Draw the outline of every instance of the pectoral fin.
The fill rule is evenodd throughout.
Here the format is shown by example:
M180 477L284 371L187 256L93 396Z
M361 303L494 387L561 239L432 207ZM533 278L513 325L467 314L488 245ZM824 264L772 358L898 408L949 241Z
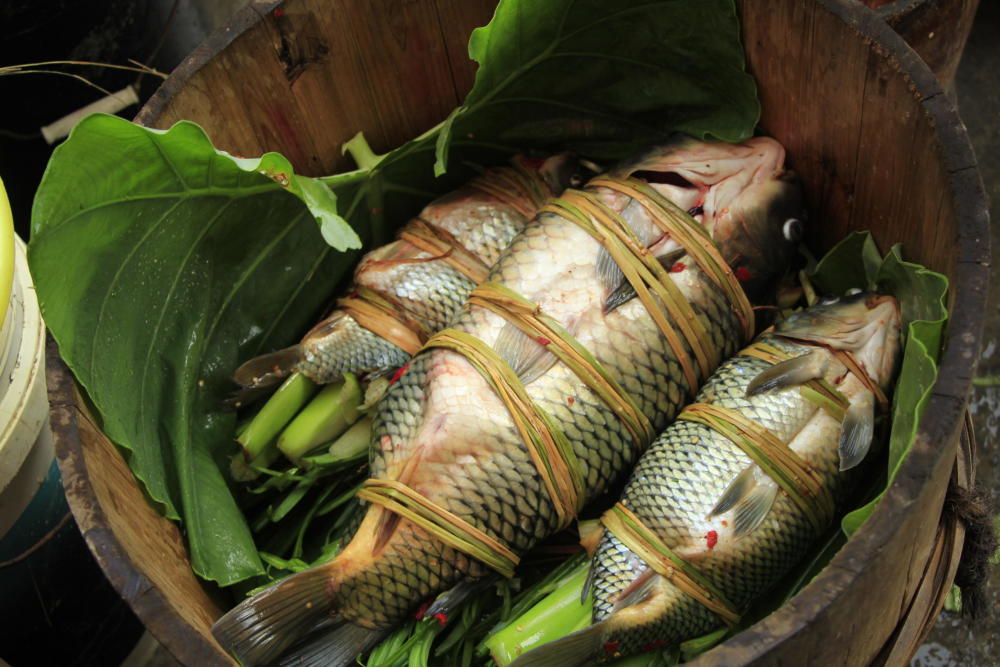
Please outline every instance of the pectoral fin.
M826 371L829 358L827 353L820 350L815 350L804 355L781 362L765 370L755 377L748 385L746 391L746 397L750 397L767 392L780 390L798 386L816 378L821 378Z
M432 617L439 614L451 615L461 603L471 595L480 591L495 583L500 578L496 576L488 576L483 578L475 580L462 581L438 596L424 612L424 616Z
M548 371L557 362L557 357L547 350L546 345L530 337L513 325L508 323L501 330L493 346L497 354L504 359L524 384L528 384Z
M636 292L634 287L625 278L619 269L620 281L617 288L613 290L605 300L603 307L603 312L607 314L625 303L636 297ZM669 272L674 265L687 252L682 248L678 248L662 256L657 258L661 265Z
M838 448L840 460L839 470L845 471L855 467L865 458L870 449L874 433L874 399L870 392L865 393L854 400L846 411L842 426Z
M770 510L776 497L778 488L777 484L763 473L758 466L752 464L740 472L727 488L709 514L709 518L722 514L730 510L734 510L734 536L740 537L753 531L763 520Z

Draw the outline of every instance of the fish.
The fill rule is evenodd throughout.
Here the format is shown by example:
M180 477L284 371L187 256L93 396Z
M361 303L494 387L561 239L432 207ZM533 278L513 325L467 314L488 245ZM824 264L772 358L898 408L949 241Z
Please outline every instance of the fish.
M290 664L350 664L416 608L440 592L451 602L475 590L475 583L498 572L510 576L519 555L570 522L578 508L606 491L630 470L640 451L692 396L711 365L734 353L753 326L728 300L726 289L745 290L752 300L764 300L788 265L801 231L801 192L795 175L784 167L784 148L775 140L761 136L738 144L709 143L683 137L655 147L547 205L499 257L486 283L475 290L461 314L439 340L446 341L415 356L379 402L374 414L371 477L360 495L368 508L353 538L332 561L295 575L240 603L212 626L217 641L247 666L285 660ZM647 310L642 294L629 297L624 270L609 255L617 245L605 237L602 243L566 215L578 206L592 206L618 219L647 267L662 266L664 278L691 307L690 318L668 319L661 329ZM576 460L569 494L564 476L540 474L528 444L534 437L466 353L440 346L451 340L465 340L518 379L535 415L563 435L562 456ZM487 286L565 331L594 358L609 382L629 397L616 406L552 352L558 342L524 333L485 304ZM696 243L681 247L681 231L666 233L651 219L650 196L664 197L693 230L701 225L732 278L728 283L697 262ZM696 324L704 330L698 343L676 337L676 330ZM704 367L693 361L695 345L703 346ZM436 514L446 527L428 526L426 513ZM628 194L607 178L622 179L634 194ZM457 525L460 538L442 534Z
M843 297L831 297L789 317L740 353L722 364L700 391L695 404L725 408L761 426L801 459L818 485L814 503L798 501L728 436L700 420L701 411L687 408L642 455L614 510L617 518L635 519L654 536L636 543L628 525L613 518L593 553L589 585L594 595L593 625L525 653L512 663L518 667L589 664L678 644L735 623L741 611L789 573L846 507L872 446L878 404L884 404L900 356L900 311L895 298L867 291ZM662 576L682 569L675 562L657 565L659 542L697 574ZM802 390L825 386L839 391L839 409ZM724 603L720 609L701 597L705 591ZM699 582L692 594L689 579Z
M249 359L234 370L233 379L248 397L296 372L319 384L339 381L347 371L369 379L385 375L405 364L414 350L407 347L420 344L418 338L443 328L457 314L470 290L484 278L489 268L545 201L572 185L580 185L591 171L572 154L565 152L545 158L514 156L509 167L489 168L466 185L431 202L401 230L399 238L364 255L356 268L345 299L295 345Z

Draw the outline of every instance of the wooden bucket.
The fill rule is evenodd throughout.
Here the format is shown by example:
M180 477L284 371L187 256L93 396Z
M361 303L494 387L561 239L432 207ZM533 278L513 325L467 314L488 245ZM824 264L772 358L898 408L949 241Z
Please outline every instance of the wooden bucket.
M984 194L964 128L933 75L904 41L870 10L851 0L743 0L739 4L749 65L758 82L764 109L762 129L782 142L803 182L812 216L813 246L825 249L852 230L871 229L881 248L902 240L907 257L949 275L951 316L940 374L912 451L875 514L815 580L779 611L700 658L699 664L902 664L939 611L961 548L961 530L951 521L938 523L951 474L969 483L972 455L958 446L979 345L988 279L989 239ZM280 150L306 175L327 174L346 166L339 144L363 129L377 152L391 147L441 121L471 86L473 71L465 47L470 30L489 21L494 0L439 0L435 2L289 0L254 3L238 13L178 68L138 115L138 122L162 129L183 118L200 122L221 148L245 156ZM178 529L149 508L121 457L88 415L54 346L49 347L49 384L57 451L70 503L85 538L108 577L153 634L183 663L202 666L231 663L208 632L220 609L190 569Z
M980 0L860 0L870 7L897 32L922 58L950 95L953 91L954 80L963 51L969 35Z

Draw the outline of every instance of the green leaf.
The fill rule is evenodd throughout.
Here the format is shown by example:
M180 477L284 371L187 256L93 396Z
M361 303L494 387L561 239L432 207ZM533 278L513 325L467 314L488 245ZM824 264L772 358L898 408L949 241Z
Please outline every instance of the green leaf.
M291 163L283 156L274 152L267 153L258 159L236 158L222 151L218 151L220 155L230 157L241 169L261 173L301 199L306 204L318 223L324 240L336 250L361 249L361 240L345 218L338 213L337 196L329 186L321 180L295 174Z
M841 296L851 288L871 289L875 286L876 276L882 263L882 258L869 232L853 232L835 245L816 265L809 275L814 287L822 294Z
M338 255L322 241L308 209L274 182L216 151L197 125L182 122L167 132L150 131L110 115L86 117L53 155L34 203L29 259L43 313L64 357L98 410L108 437L129 451L129 463L151 497L172 518L183 516L195 571L226 585L262 571L250 533L220 471L233 448L234 414L220 411L220 402L230 390L229 373L241 359L289 341L315 317L335 283L349 270L352 256Z
M507 145L562 150L569 147L597 159L620 158L677 130L702 138L739 141L751 136L760 112L754 81L746 72L734 3L730 0L701 0L696 3L647 0L624 0L610 4L602 0L503 0L489 24L472 32L468 55L479 64L472 92L442 125L436 148L435 174L446 171L448 147L453 137L486 137Z

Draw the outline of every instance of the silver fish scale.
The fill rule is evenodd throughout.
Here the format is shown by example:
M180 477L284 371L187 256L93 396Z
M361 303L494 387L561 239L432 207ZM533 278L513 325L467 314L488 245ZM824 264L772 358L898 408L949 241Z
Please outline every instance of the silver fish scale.
M387 627L412 613L416 601L427 600L454 579L454 569L482 574L484 567L464 554L444 545L420 528L408 523L401 531L403 539L380 555L377 566L362 571L342 584L336 594L339 607L345 619L365 627Z
M438 260L430 262L412 263L400 266L400 274L393 282L390 292L404 308L418 318L434 332L447 326L460 310L468 295L475 286L474 282L443 261Z
M302 346L303 355L295 370L318 382L326 382L340 377L344 372L359 369L393 368L405 364L409 355L397 346L358 324L350 315L344 314L337 330L324 338L324 344L320 349L307 344Z
M440 226L448 231L461 241L463 246L471 250L488 266L492 266L518 233L523 230L528 221L522 214L503 202L485 196L477 190L472 190L473 196L484 202L461 216L454 216L446 220L433 220L433 224ZM446 207L452 202L446 197L441 203ZM425 220L436 217L427 213L423 216ZM460 191L460 196L468 196L467 191Z
M375 271L363 267L355 279L356 283L393 297L408 311L432 331L437 331L447 326L459 312L475 283L443 260L400 263ZM492 265L518 232L525 227L528 219L508 205L477 190L467 187L429 205L422 214L425 220L452 233L463 246L487 265ZM382 371L402 366L410 356L395 345L361 326L349 315L344 314L342 327L321 338L303 342L301 359L294 368L319 384L334 381L349 371Z
M719 543L711 550L707 547L704 520L736 475L752 462L748 456L728 439L700 423L677 421L662 434L641 458L621 499L665 544L694 565L740 609L780 579L804 556L815 538L813 526L784 491L780 491L768 515L755 530L732 544ZM705 386L696 399L734 409L772 430L787 443L818 410L795 390L776 392L745 399L746 384L770 364L754 358L741 356L727 360ZM705 634L723 626L720 619L668 582L662 582L666 610L645 623L609 636L609 645L624 654L636 653L663 642L670 645ZM605 532L594 557L594 622L610 616L616 599L647 566L612 534ZM800 453L822 477L839 506L851 481L839 473L836 446ZM802 346L768 337L767 342L797 356L806 351Z
M466 463L446 457L436 461L436 449L420 460L424 495L521 554L559 527L554 507L528 452L507 413L501 408L473 433L461 432L460 415L450 419L448 433L458 441L475 442L474 458ZM601 319L597 333L582 341L615 379L630 391L656 429L661 428L685 403L688 387L674 354L638 300ZM555 363L548 371L525 387L533 400L551 415L566 435L581 463L588 501L604 491L634 463L637 452L630 434L612 410L562 363ZM415 358L409 368L381 401L372 430L376 449L372 457L372 475L378 477L404 464L408 456L420 455L406 445L418 442L435 416L422 396L434 371L458 373L455 352L433 349ZM541 216L519 236L494 268L490 278L517 289L537 270L538 252L558 252L567 242L565 229L552 229L552 216ZM692 304L722 358L733 353L739 340L737 318L722 292L699 273L687 277L701 290L698 304ZM468 307L452 326L492 342L503 323L498 317L478 307ZM482 576L485 566L462 558L441 588L464 577ZM397 572L384 570L377 559L364 577L385 582L372 588L387 588ZM394 613L404 614L422 599L418 597L399 607L399 597L382 601L396 611L381 610L376 618L392 618ZM427 544L425 556L437 562L451 558L452 550ZM409 547L398 534L382 553ZM407 524L407 540L421 530ZM427 487L427 478L441 480Z

